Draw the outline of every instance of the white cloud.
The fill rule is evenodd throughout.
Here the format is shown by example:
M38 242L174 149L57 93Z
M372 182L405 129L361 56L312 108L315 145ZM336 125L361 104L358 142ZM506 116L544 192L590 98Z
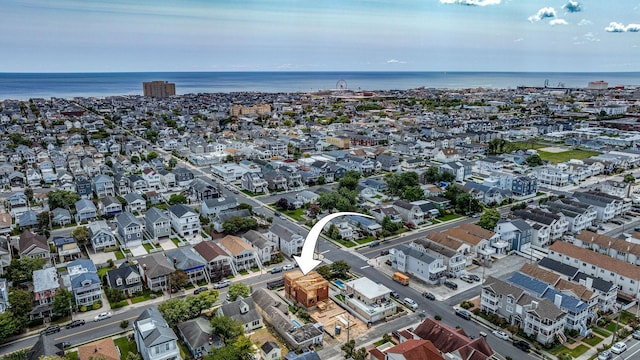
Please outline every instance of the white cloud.
M545 7L538 10L538 12L534 15L531 16L527 19L531 22L537 22L543 19L548 18L552 18L556 16L556 12L554 8L552 7Z
M574 13L582 11L581 4L577 1L575 1L569 0L567 4L563 5L562 8L571 13Z
M600 39L596 37L593 33L589 32L585 34L584 33L584 38L589 41L592 42L599 42L600 40Z
M590 20L585 19L581 19L578 23L577 25L580 26L585 26L593 24Z
M515 42L520 42L524 41L524 38L518 38L513 41Z
M454 4L470 6L480 6L495 5L499 5L501 2L501 0L440 0L440 3L445 4Z
M629 32L640 32L640 24L629 24L625 26L624 24L616 22L610 22L610 23L606 28L605 26L605 31L610 32L616 33Z
M387 64L404 64L407 62L399 60L395 59L391 59L386 61Z
M566 20L562 19L554 19L549 21L549 25L553 26L560 25L568 25L568 22Z

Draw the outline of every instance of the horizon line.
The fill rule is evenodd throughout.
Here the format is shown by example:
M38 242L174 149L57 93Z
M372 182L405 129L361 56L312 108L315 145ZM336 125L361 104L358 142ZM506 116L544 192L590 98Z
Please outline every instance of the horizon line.
M187 71L177 70L162 70L160 71L80 71L76 72L72 71L30 72L25 71L11 72L0 72L0 75L15 75L46 74L137 74L160 73L255 73L343 73L347 74L352 73L438 73L445 74L450 73L454 74L465 73L482 73L493 74L516 73L539 74L604 74L627 73L640 73L640 70L634 71L485 71L463 70L455 70L451 71L447 70L218 70L214 71L202 70Z

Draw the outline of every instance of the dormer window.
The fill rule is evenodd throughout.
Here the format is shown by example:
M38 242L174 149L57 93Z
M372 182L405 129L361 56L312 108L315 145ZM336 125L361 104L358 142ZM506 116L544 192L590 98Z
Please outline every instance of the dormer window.
M123 284L122 277L121 279L120 277L116 279L116 285L118 286L122 286Z

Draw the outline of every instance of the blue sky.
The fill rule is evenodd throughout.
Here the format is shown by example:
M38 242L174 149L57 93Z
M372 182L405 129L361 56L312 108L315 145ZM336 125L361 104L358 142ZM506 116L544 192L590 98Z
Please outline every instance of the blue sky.
M587 71L640 71L640 1L570 0L323 0L319 1L271 0L111 0L2 0L0 30L0 72L102 72L125 71Z

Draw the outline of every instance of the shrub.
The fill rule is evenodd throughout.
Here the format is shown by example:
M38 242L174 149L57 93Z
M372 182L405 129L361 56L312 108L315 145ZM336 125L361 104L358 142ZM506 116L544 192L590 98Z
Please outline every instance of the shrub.
M80 306L80 312L85 312L87 311L87 307L85 305L81 305L83 306Z
M114 263L113 259L108 259L107 264L109 268L113 268L114 267Z
M474 307L474 305L471 301L465 300L460 303L460 307L464 309L469 309L473 307Z
M122 322L121 320L120 326L122 329L126 329L128 327L129 323L129 321L127 320L123 320Z
M435 315L434 318L435 320L439 321L443 318L439 315Z
M92 309L95 310L100 309L102 306L103 305L99 302L94 302L92 306Z

